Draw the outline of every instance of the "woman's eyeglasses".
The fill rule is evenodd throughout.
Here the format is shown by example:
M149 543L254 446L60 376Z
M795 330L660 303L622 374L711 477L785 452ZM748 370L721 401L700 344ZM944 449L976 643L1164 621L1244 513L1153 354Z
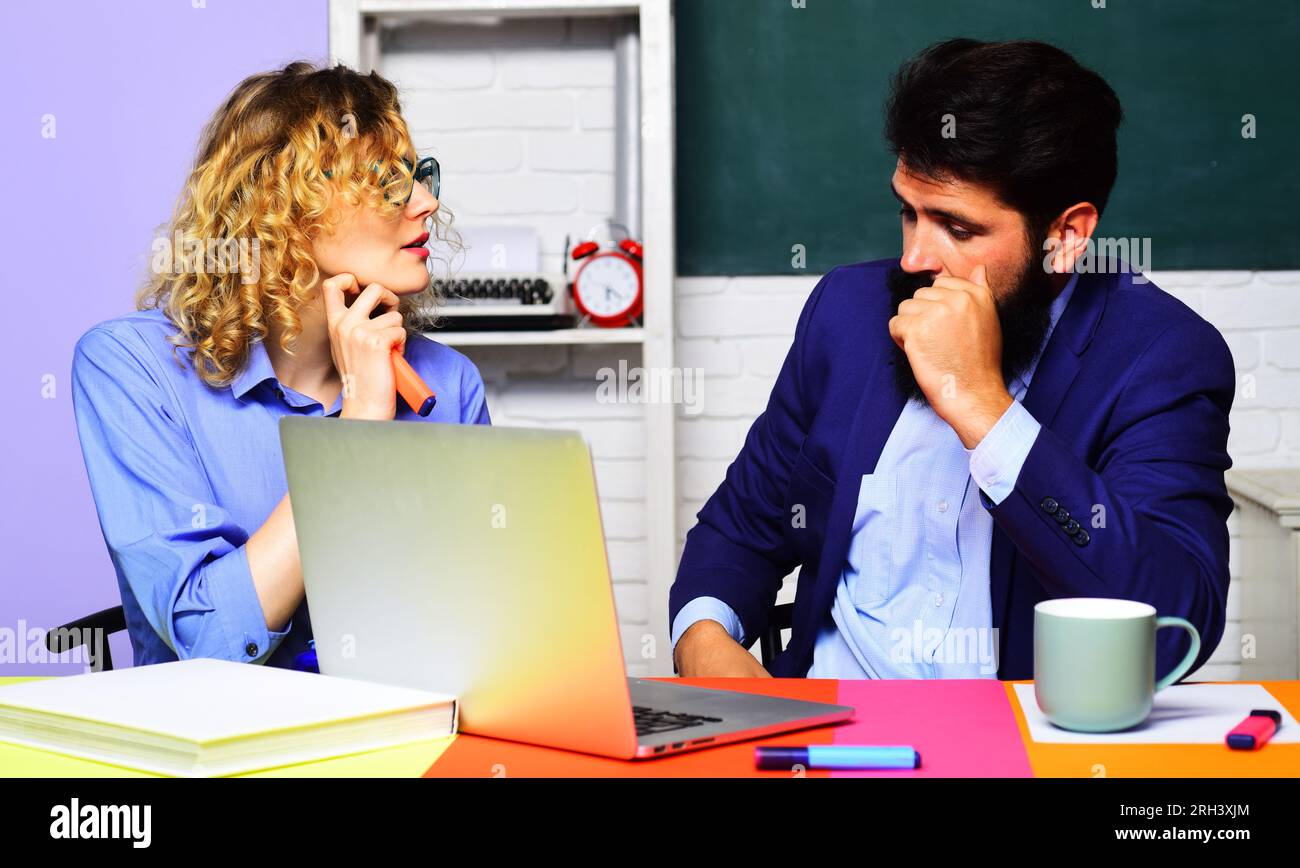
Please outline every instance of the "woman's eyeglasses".
M440 166L435 157L426 157L421 159L414 165L403 157L403 162L412 173L413 181L412 187L408 191L403 204L409 201L414 189L414 184L422 184L432 195L436 200L440 195Z
M402 157L402 161L412 174L412 184L402 201L403 206L408 203L413 193L415 184L421 184L430 192L435 199L440 198L440 165L435 157L425 157L414 163ZM331 178L331 172L326 169L322 174L327 178ZM378 172L381 167L377 163L374 168Z

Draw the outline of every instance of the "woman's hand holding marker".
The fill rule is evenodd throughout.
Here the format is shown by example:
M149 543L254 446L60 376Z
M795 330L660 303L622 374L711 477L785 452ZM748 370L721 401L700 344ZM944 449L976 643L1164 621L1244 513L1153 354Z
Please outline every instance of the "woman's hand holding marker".
M354 275L342 273L323 281L322 288L334 365L342 378L343 394L342 418L393 420L396 413L396 384L394 370L394 352L400 356L404 350L406 334L401 313L397 309L399 299L395 293L376 283L361 290ZM371 319L372 312L381 305L389 310ZM347 296L355 296L349 307Z
M342 379L344 403L341 416L347 418L390 420L396 417L395 392L400 395L418 416L428 416L436 404L436 395L404 358L406 333L396 294L376 283L361 291L353 274L343 273L327 279L323 285L332 356ZM372 316L380 305L389 309L378 316ZM344 294L357 294L350 305Z

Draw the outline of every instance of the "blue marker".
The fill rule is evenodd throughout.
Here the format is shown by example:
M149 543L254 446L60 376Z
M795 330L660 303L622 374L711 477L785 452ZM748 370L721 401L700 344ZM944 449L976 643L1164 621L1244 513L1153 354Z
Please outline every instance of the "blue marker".
M920 755L914 748L907 746L875 746L812 745L804 747L755 747L756 768L770 770L790 770L797 765L809 769L912 769L920 767Z

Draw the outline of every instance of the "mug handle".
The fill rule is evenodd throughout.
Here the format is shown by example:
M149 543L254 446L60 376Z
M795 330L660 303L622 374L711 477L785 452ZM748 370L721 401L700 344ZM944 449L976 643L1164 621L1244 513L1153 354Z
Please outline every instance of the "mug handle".
M1188 652L1181 662L1164 678L1155 683L1155 692L1162 690L1174 683L1180 678L1187 673L1198 655L1201 643L1198 631L1192 624L1182 618L1174 617L1158 617L1156 621L1156 629L1167 627L1179 627L1185 630L1190 634L1191 646Z

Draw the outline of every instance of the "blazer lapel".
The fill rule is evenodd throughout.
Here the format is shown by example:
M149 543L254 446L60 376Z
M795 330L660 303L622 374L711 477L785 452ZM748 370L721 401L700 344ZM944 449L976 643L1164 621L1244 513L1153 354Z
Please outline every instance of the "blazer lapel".
M1042 426L1050 426L1063 399L1079 370L1081 356L1090 342L1100 320L1110 290L1117 277L1112 275L1080 274L1074 294L1053 331L1032 379L1023 404Z

